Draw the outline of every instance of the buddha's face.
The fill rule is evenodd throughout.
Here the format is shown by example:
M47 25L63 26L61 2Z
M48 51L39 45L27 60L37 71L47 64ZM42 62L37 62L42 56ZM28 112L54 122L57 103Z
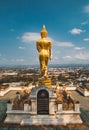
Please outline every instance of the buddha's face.
M48 37L47 36L47 33L41 33L41 37L44 38Z

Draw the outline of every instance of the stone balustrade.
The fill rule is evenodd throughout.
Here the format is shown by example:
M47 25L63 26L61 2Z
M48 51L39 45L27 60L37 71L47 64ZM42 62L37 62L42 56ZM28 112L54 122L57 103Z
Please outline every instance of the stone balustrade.
M3 96L10 91L14 90L18 90L16 91L21 90L23 89L20 87L11 87L11 86L5 89L6 90L1 90L0 92L0 96Z
M71 91L75 90L79 91L82 95L87 96L89 96L89 91L87 89L83 89L77 86L78 87L74 86L72 87L66 87L65 90L71 90ZM18 91L19 90L23 90L23 88L21 87L15 87L9 86L9 87L3 90L0 90L0 96L3 96L10 91L17 90ZM59 87L57 88L62 89L64 87ZM56 86L52 86L53 89L55 87L56 89ZM33 88L34 86L31 87L31 86L28 88Z
M25 88L21 87L15 87L9 86L9 87L3 90L0 90L0 96L4 96L6 94L10 91L11 91L18 90L16 91L27 89L24 87ZM34 86L33 85L33 87L34 87ZM29 88L29 87L28 86L28 88Z
M29 111L29 104L24 104L24 111Z
M57 113L65 112L69 112L67 111L74 113L80 113L80 103L75 102L74 107L74 109L72 110L63 110L63 104L61 103L58 104L58 109Z
M7 111L11 111L12 109L12 103L7 103Z

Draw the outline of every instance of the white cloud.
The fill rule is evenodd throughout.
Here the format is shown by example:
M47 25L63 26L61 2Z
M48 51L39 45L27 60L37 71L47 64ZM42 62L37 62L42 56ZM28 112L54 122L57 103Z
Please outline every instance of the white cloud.
M52 60L58 60L59 59L58 56L54 56L56 57L52 57Z
M87 21L85 21L80 24L82 25L87 25L89 22Z
M82 40L86 41L89 41L89 38L85 38Z
M23 50L25 50L25 47L21 46L19 46L18 49Z
M65 47L73 47L75 45L71 42L55 42L58 46Z
M59 58L57 54L56 56L54 53L54 57L52 54L51 59L49 62L49 63L54 64L59 62Z
M78 50L82 50L86 48L84 47L76 47L73 49Z
M11 62L16 62L14 63L18 62L22 62L26 61L22 58L17 58L19 59L11 59Z
M40 38L40 33L37 33L28 32L24 33L22 37L21 36L22 42L27 42L27 43L36 41L36 40Z
M41 38L40 33L30 32L25 32L22 36L21 38L22 42L28 43L32 42L36 42L37 40ZM51 40L52 41L54 40L50 37L47 37L47 39ZM18 37L18 39L19 39L19 38Z
M41 38L40 33L27 32L23 34L21 38L22 42L28 43L32 42L36 42L37 40ZM47 37L47 39L51 40L53 44L58 46L65 47L73 47L75 45L71 42L62 42L56 41L50 37ZM22 47L19 47L19 49L22 49Z
M75 57L77 59L84 60L88 60L89 58L89 53L78 53L80 54L76 54Z
M89 5L88 5L84 7L84 11L85 13L89 13Z
M24 59L20 58L22 59L16 59L16 62L24 62Z
M68 60L72 59L72 57L68 55L69 56L64 56L63 59L70 59Z
M82 34L80 33L84 32L86 31L78 28L74 28L68 32L72 33L71 34L75 35Z

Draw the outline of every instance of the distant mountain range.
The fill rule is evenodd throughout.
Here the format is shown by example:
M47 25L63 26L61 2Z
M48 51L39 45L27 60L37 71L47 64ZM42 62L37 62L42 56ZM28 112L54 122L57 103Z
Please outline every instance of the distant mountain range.
M89 67L89 64L49 64L49 67L57 68L60 67ZM40 65L36 64L37 65L0 65L0 68L4 67L9 68L9 67L14 68L25 68L23 67L27 68L25 67L29 68L27 67L35 68L39 68Z

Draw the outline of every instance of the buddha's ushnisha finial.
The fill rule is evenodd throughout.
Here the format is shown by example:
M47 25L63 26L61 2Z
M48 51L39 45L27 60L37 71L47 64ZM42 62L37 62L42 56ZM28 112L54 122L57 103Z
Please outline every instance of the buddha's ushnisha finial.
M43 28L45 28L45 25L43 23Z
M41 31L41 36L42 38L46 38L48 34L47 30L46 29L44 24L43 27Z

